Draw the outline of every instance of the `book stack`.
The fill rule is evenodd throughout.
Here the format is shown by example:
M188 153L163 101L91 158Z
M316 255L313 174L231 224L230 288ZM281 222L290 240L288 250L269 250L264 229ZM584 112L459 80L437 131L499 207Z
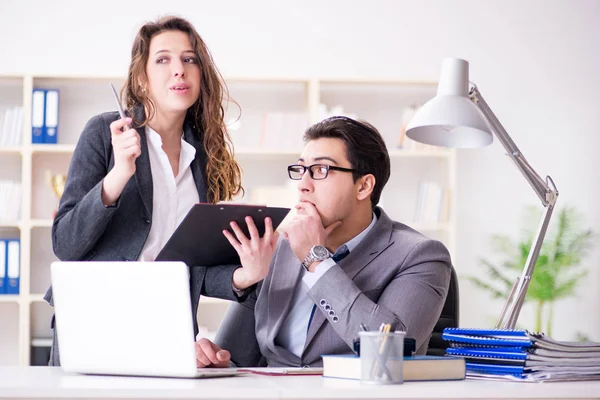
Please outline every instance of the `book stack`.
M441 337L451 343L445 354L451 356L463 357L466 362L467 378L483 379L529 381L537 382L546 381L600 380L600 343L594 342L569 342L553 340L542 333L531 333L525 330L445 328Z
M452 380L461 380L465 378L465 361L461 357L435 356L411 356L409 357L404 357L402 365L403 373L403 378L404 382L417 381ZM322 356L323 364L323 378L330 378L353 379L357 380L361 379L361 362L360 357L354 354L330 354Z

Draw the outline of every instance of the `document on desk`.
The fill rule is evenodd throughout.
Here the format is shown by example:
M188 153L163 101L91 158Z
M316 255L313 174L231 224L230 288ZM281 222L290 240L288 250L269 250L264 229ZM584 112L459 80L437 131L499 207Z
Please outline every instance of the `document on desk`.
M254 367L252 368L241 368L236 371L241 372L245 372L262 375L275 376L292 376L315 375L322 375L323 371L323 367L288 367L284 368L268 367Z
M571 372L560 373L556 372L552 373L541 373L539 372L527 374L521 377L512 375L502 375L468 372L466 376L467 379L496 381L515 382L527 382L531 383L550 382L562 382L585 381L589 381L600 380L600 375L591 374L589 375L580 375L574 376Z

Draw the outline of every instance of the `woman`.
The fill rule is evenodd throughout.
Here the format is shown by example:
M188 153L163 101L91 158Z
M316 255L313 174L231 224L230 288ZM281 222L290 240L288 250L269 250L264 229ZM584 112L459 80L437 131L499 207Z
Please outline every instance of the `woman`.
M117 112L103 113L92 118L82 132L73 155L65 188L52 229L53 250L59 259L65 261L153 261L161 249L192 206L198 202L215 203L233 198L241 189L240 168L233 158L224 121L223 99L224 85L205 44L189 21L174 17L165 17L141 27L134 41L128 75L122 94L126 101L128 118L120 119ZM242 266L190 267L194 322L199 294L235 300L239 299L247 288L264 278L277 236L272 229L271 221L267 219L265 236L241 243L227 237L234 244L249 248L254 246L247 257L241 257ZM54 339L49 365L60 365L54 322ZM52 305L51 287L44 298ZM107 86L107 97L111 95Z

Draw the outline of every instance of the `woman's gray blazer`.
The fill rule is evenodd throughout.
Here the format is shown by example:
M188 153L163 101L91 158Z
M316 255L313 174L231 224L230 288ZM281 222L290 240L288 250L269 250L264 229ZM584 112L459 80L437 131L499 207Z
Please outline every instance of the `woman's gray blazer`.
M105 207L101 200L102 181L114 164L109 125L119 117L117 111L98 115L90 119L78 140L69 169L67 181L52 228L52 242L55 255L63 261L136 261L139 257L150 230L152 222L153 196L153 186L147 140L144 127L136 128L141 138L141 154L136 160L136 172L126 185L117 203L113 206ZM190 286L195 334L197 333L196 314L200 294L232 300L239 300L233 291L232 284L233 271L240 265L209 267L190 266ZM202 141L193 125L186 121L184 128L184 139L196 148L196 157L190 166L201 202L207 202L207 188L205 176L206 154ZM59 365L59 354L53 317L54 340L49 365ZM52 290L50 286L44 298L53 306Z

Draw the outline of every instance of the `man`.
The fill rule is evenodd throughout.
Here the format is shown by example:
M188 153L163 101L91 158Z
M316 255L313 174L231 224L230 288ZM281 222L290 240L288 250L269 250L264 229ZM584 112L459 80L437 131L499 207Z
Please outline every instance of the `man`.
M238 366L321 366L321 354L339 354L350 353L360 325L364 324L369 330L377 330L382 323L391 323L394 329L406 331L408 337L416 338L418 354L425 354L430 335L443 307L451 276L451 261L448 251L440 242L429 239L407 226L393 221L377 205L382 191L390 175L390 159L384 142L378 131L371 125L344 117L332 117L310 127L304 135L305 146L297 165L288 166L289 177L298 181L299 201L294 214L282 229L283 234L272 257L269 273L244 303L232 305L219 330L215 343L201 338L196 344L197 362L199 366L227 367L232 363ZM245 257L252 253L251 242L237 231L237 239L229 235L230 243Z

